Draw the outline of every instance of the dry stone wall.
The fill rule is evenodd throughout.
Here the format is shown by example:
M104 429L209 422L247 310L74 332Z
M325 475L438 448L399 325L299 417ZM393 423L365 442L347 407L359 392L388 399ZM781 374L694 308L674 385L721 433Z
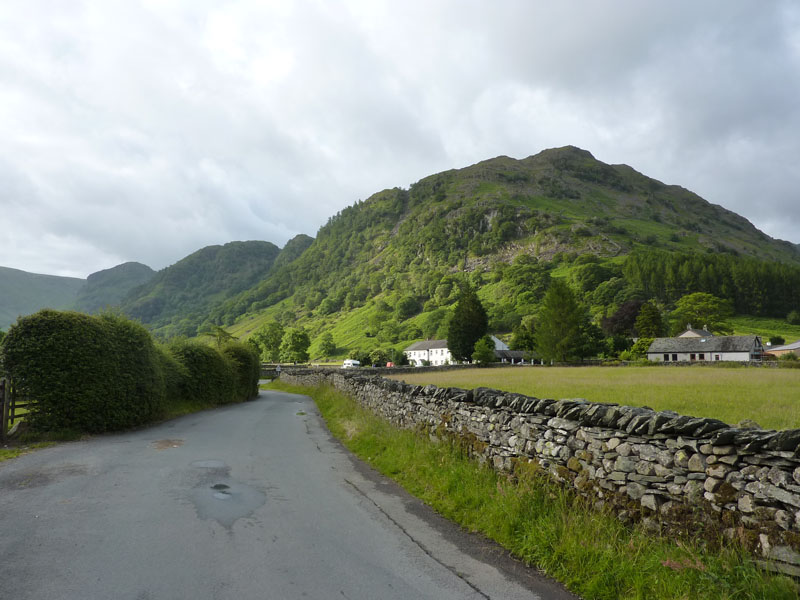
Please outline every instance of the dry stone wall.
M641 521L652 530L738 539L770 567L800 578L800 430L770 431L732 427L718 420L680 415L674 412L591 402L581 399L541 399L484 388L472 390L411 385L377 376L339 370L284 370L281 380L304 385L330 384L399 427L446 431L465 439L478 458L501 470L512 470L518 460L535 461L555 478L602 505L611 506L623 520Z

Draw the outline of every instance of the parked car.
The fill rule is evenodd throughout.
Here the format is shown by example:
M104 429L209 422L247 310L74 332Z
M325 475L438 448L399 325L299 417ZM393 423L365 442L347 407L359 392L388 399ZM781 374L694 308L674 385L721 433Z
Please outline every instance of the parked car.
M352 368L357 368L361 366L360 361L352 359L347 359L343 361L342 367L343 369Z

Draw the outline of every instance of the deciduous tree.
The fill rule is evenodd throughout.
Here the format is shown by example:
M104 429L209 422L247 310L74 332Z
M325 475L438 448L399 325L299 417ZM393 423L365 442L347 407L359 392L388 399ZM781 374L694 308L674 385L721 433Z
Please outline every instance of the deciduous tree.
M689 323L696 327L703 327L716 334L729 335L732 331L732 327L725 320L733 315L733 310L730 301L719 298L711 294L702 292L697 292L683 296L676 302L674 311L672 312L673 330L676 334L684 329Z
M309 357L308 352L308 348L310 344L309 336L305 330L301 328L290 328L284 335L283 339L280 346L280 358L282 362L300 363L307 362Z
M520 350L529 352L533 352L535 348L535 321L533 315L528 315L522 318L521 322L513 331L510 346L511 350Z
M322 356L327 359L335 353L337 348L332 335L330 332L327 332L322 335L320 339L319 350Z
M475 349L472 355L473 361L483 365L489 364L496 361L495 350L495 346L490 336L485 335L478 340L475 344Z
M263 325L252 334L251 337L261 350L262 359L274 362L278 362L280 358L281 345L285 332L283 326L275 320Z
M642 305L635 320L635 328L639 337L655 338L663 335L665 329L663 319L660 310L651 302L647 302Z

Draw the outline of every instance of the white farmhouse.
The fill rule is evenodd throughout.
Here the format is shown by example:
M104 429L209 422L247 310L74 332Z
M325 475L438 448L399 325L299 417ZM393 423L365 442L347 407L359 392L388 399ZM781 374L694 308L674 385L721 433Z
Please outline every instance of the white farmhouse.
M453 363L452 356L447 347L447 340L425 340L413 344L405 349L404 352L408 358L410 364L417 366L421 366L427 363L433 366L436 366Z
M437 366L456 363L447 347L447 340L425 340L413 344L405 349L404 352L408 358L410 364L417 366L422 366L427 361L432 366ZM495 346L495 351L509 351L509 346L493 335L492 334L491 338Z
M737 361L741 362L762 360L764 349L759 336L750 335L748 336L723 336L656 338L651 344L647 352L648 360L655 362L670 362Z

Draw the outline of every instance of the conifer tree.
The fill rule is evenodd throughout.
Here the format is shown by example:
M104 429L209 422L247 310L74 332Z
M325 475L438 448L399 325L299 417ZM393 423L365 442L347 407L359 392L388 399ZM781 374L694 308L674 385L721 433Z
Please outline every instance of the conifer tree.
M475 291L471 286L465 284L456 305L448 327L447 340L449 350L454 359L460 361L467 361L471 359L477 341L488 332L488 316Z
M547 361L566 362L582 358L586 347L584 336L585 326L588 318L568 284L560 279L553 279L549 288L543 300L537 325L534 335L535 347L536 351L543 360Z

